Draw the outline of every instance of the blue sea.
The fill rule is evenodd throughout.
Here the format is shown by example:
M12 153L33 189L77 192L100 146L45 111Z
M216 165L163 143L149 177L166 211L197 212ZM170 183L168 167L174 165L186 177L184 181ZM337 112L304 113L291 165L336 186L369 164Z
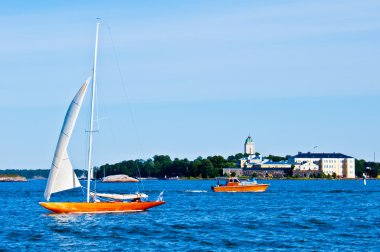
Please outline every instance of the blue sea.
M361 180L269 180L270 186L265 193L213 193L209 187L214 184L215 180L191 181L180 181L170 180L146 181L138 186L154 199L163 190L166 204L141 213L109 214L80 214L60 215L52 214L37 203L43 200L43 194L46 180L34 180L24 183L0 183L0 251L189 251L380 251L380 180L368 180L366 187ZM98 182L96 186L98 192L128 193L137 191L137 184L105 184ZM84 196L81 188L52 196L53 201L83 200Z

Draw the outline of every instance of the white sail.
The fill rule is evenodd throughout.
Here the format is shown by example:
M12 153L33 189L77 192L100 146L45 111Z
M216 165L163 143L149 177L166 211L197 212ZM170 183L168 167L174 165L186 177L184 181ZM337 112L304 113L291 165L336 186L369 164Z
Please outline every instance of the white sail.
M79 90L74 98L71 103L67 111L61 131L60 135L55 152L45 191L44 196L48 201L52 193L70 189L81 186L77 177L74 172L70 161L68 156L67 151L68 144L76 122L80 109L84 97L89 83L91 78L89 77Z

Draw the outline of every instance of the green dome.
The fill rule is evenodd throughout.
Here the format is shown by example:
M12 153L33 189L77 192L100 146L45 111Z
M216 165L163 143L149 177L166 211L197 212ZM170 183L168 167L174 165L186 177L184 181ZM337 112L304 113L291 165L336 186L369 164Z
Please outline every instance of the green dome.
M253 141L251 137L252 136L248 136L246 140L245 141L246 145L248 143L252 143Z

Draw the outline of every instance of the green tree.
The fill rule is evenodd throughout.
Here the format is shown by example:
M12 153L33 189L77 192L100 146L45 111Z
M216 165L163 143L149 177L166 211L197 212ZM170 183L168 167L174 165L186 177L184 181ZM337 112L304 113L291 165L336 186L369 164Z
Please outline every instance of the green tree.
M323 171L319 172L316 176L318 178L326 178L327 177L325 173Z
M273 162L277 162L285 160L287 160L287 159L286 157L278 156L270 155L265 158L272 160Z
M365 164L365 167L369 169L366 169L366 173L371 177L372 177L376 178L380 173L380 163L373 162L369 162Z
M148 159L144 164L143 172L143 176L145 176L150 177L155 175L155 170L154 163L152 159Z
M230 155L229 157L228 155L227 161L229 162L233 162L231 163L236 162L235 157L234 155Z
M190 163L187 159L183 159L181 160L177 158L175 158L172 165L172 171L171 176L185 176L183 175L189 176L190 172Z
M365 172L365 160L360 159L362 160L355 159L355 175L358 177L363 177L363 173Z
M212 163L215 168L227 168L229 164L227 160L223 159L225 158L221 156L210 156L206 158Z
M237 153L237 154L229 156L227 159L228 162L232 162L234 163L239 162L240 159L246 156L242 153Z
M172 163L171 158L167 155L155 155L153 158L155 173L154 171L155 176L166 176L164 175L170 176L171 171L171 167Z
M196 177L207 178L214 177L218 175L218 169L216 169L213 165L210 160L206 159L201 159L203 160L196 159L193 164L193 168L197 175L196 176Z

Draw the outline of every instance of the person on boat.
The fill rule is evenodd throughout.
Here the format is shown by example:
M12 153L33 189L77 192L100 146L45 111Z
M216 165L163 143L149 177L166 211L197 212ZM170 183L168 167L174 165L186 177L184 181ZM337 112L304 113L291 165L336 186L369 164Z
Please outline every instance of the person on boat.
M141 202L141 198L135 198L130 201L132 202Z

